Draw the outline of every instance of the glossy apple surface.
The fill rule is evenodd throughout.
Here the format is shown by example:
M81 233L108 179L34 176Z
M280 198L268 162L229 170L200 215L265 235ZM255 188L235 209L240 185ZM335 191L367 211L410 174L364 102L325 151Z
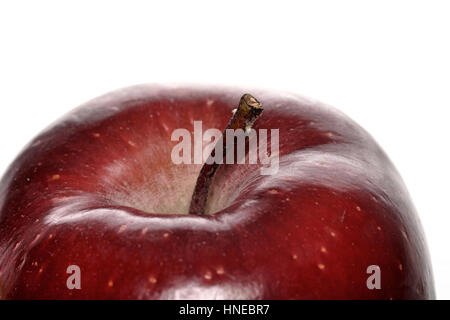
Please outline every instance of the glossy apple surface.
M266 108L253 128L279 129L279 172L273 175L261 175L259 165L224 165L215 177L208 204L208 216L198 216L186 214L201 165L175 165L171 160L171 151L178 141L171 141L171 133L178 128L193 130L193 120L203 121L203 129L225 127L242 94L248 91L243 89L145 85L122 89L88 102L48 128L29 144L4 175L0 185L0 297L10 299L92 299L423 299L434 298L433 282L428 254L419 220L402 180L388 158L367 132L344 115L332 108L296 95L258 90L250 91ZM69 265L78 265L81 271L81 290L69 290L66 285ZM366 283L369 265L379 265L381 272L381 289L368 290Z

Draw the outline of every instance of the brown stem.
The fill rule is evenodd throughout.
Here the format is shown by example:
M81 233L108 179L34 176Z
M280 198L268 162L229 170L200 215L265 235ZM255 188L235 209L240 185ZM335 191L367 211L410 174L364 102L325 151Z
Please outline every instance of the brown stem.
M223 132L222 137L217 143L222 143L223 147L223 159L222 163L226 163L225 158L227 153L226 146L226 130L229 129L235 130L240 129L246 130L250 129L257 118L259 117L263 110L262 106L254 97L249 94L244 94L240 100L239 105L227 126ZM189 214L198 215L204 215L210 187L214 176L220 164L215 162L208 161L203 166L198 177L190 205ZM209 156L210 160L214 155L215 147Z

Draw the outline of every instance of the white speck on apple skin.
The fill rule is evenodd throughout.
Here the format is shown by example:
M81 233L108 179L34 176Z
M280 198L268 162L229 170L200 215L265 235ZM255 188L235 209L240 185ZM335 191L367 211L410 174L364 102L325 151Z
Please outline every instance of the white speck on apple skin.
M225 271L223 267L218 267L220 268L217 268L216 272L218 275L222 275L226 272Z
M145 235L147 233L148 229L147 227L145 228L143 228L141 232L142 235Z
M325 269L325 265L320 263L317 265L318 269L323 270Z
M150 276L148 279L149 283L152 284L156 284L157 282L157 278L153 277L155 276Z
M356 210L360 212L361 210L362 209L358 206L356 206Z
M30 245L34 245L40 237L41 236L40 232L39 234L37 234L33 240Z
M33 147L39 146L42 142L41 140L37 140L36 142L32 144L32 148Z
M13 251L17 250L17 248L21 245L22 241L18 241L20 242L17 242L13 249Z
M402 230L401 232L403 236L407 241L408 239L408 237L405 231Z
M108 287L112 288L114 285L114 284L113 280L109 280L108 285Z
M121 225L118 231L118 233L120 233L127 229L127 225Z
M164 128L165 132L170 133L170 130L168 126L166 126L168 125L164 123L160 123L163 128Z
M320 250L322 253L326 253L327 251L327 250L323 245L320 249Z
M206 101L206 105L209 107L212 106L212 105L215 101L213 99L209 99Z
M292 254L292 258L293 260L297 260L298 258L297 254Z
M136 143L130 140L128 142L129 145L135 148L137 147Z
M207 280L211 280L212 278L212 273L208 271L208 273L207 271L204 275L204 279Z
M399 264L398 267L400 271L403 271L403 265L401 264Z

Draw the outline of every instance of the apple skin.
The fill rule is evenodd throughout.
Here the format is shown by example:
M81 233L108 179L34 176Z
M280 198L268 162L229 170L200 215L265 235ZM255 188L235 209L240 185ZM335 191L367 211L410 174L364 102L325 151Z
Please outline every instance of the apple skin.
M226 165L218 172L211 189L208 210L217 213L200 216L186 214L201 165L174 165L169 154L178 141L171 141L171 133L178 128L193 130L193 120L203 120L203 129L225 127L244 90L238 88L142 85L119 90L88 102L48 128L30 143L8 169L0 184L0 296L4 299L433 299L435 295L430 261L420 222L402 180L389 159L369 134L347 117L329 106L292 94L258 90L250 91L265 107L263 114L256 122L254 128L279 129L279 172L273 175L260 175L259 165ZM81 270L81 290L68 290L66 268L77 264ZM366 285L369 265L379 265L381 272L381 290L369 290Z

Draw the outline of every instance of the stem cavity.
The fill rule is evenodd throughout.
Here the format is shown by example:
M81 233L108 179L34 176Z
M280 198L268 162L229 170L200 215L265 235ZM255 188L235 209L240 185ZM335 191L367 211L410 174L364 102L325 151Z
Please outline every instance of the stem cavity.
M246 131L250 130L257 118L261 115L263 108L261 104L254 97L249 94L244 94L240 100L238 108L234 110L234 113L223 133L221 138L216 142L222 144L223 148L223 159L222 163L226 163L225 159L227 154L226 131L229 129L235 130L240 129ZM215 161L207 161L203 166L197 179L190 206L189 214L196 215L204 215L209 191L215 174L220 165L220 164ZM209 159L214 158L215 148L213 148L211 154L209 155Z

